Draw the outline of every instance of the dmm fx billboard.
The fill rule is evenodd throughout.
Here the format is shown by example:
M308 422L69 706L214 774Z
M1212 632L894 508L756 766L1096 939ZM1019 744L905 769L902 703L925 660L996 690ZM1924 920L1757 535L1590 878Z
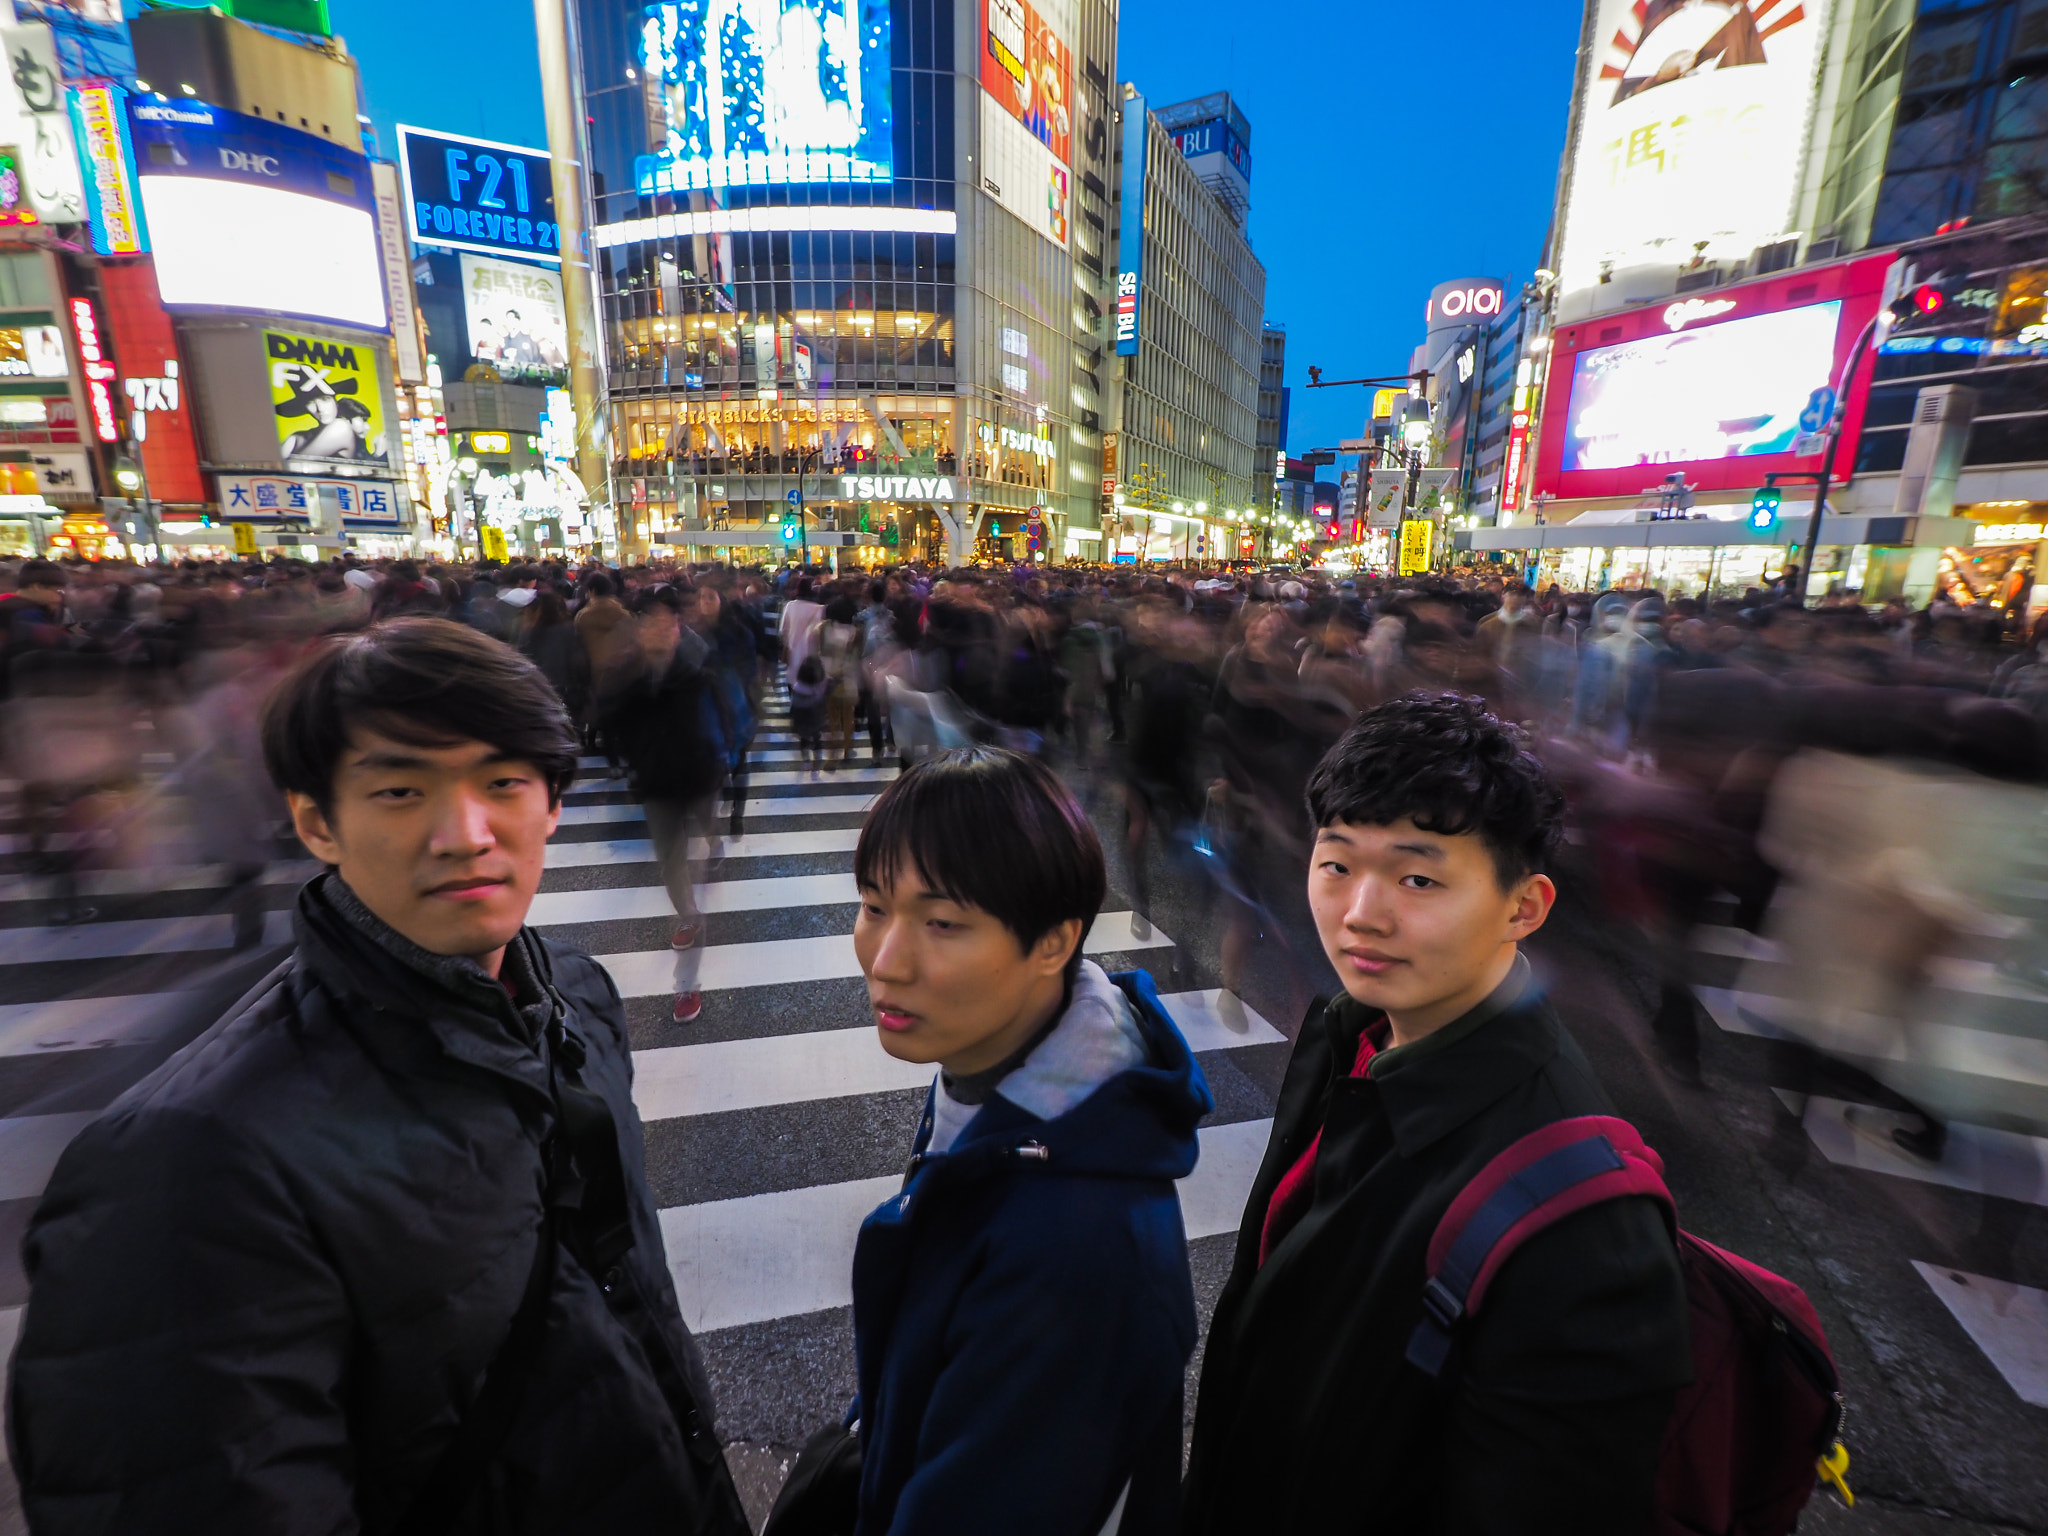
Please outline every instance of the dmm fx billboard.
M883 500L917 502L951 502L957 499L954 478L947 477L882 476L840 476L842 499L850 501Z
M1830 21L1831 0L1587 0L1595 15L1578 88L1578 127L1558 262L1562 320L1629 302L1631 269L1643 269L1644 298L1667 292L1677 269L1696 255L1738 261L1794 227L1818 53Z
M417 243L490 255L513 255L529 261L560 263L559 231L555 216L550 161L546 151L419 129L400 124L397 129L409 231Z
M368 346L267 329L262 333L272 405L276 416L281 458L289 462L312 460L388 463L376 352Z
M983 44L979 61L982 186L1001 205L1065 250L1069 246L1072 148L1072 56L1067 44L1028 0L982 0Z

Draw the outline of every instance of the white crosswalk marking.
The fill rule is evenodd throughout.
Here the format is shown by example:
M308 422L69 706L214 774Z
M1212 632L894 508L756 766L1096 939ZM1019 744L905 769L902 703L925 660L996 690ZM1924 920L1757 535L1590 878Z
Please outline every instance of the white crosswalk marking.
M718 852L725 860L823 853L851 853L858 844L859 828L841 828L791 832L750 833L740 838L722 838ZM549 869L652 862L654 855L651 842L645 838L588 842L550 842L545 861ZM692 840L692 857L707 857L711 849L703 840Z
M835 874L781 877L705 883L695 887L699 908L707 913L778 909L857 902L859 897L851 872ZM593 890L545 892L536 897L527 921L540 929L568 924L666 917L674 915L673 905L664 886L598 888Z
M2048 1291L1914 1260L1912 1265L2023 1402L2048 1409Z
M169 1021L165 1016L176 993L108 997L0 1006L0 1057L32 1055L144 1043L157 1037Z
M862 1027L650 1049L635 1052L634 1100L644 1120L660 1120L929 1086L934 1067L900 1061L885 1052L873 1027ZM1214 992L1162 995L1161 1002L1196 1052L1285 1040L1255 1013L1244 1009L1246 1024L1240 1032L1217 1018Z
M661 1219L665 1247L687 1323L701 1332L849 1305L852 1256L860 1224L869 1212L900 1189L900 1177L890 1176L771 1193L664 1210ZM1198 1166L1180 1185L1183 1220L1190 1240L1235 1230L1271 1130L1270 1119L1203 1128Z
M792 816L864 813L872 804L875 797L870 794L750 799L744 804L747 817ZM637 802L592 805L572 804L563 806L560 825L565 827L644 821L644 810ZM722 817L731 815L731 801L720 803L718 814Z
M707 992L774 984L850 979L862 974L849 934L705 946L700 960L700 989ZM663 950L597 956L624 997L658 996L673 990L674 952ZM1132 932L1132 912L1119 912L1100 915L1083 946L1090 955L1172 946L1172 940L1155 930L1141 940Z
M0 965L113 958L230 948L233 943L233 918L222 913L195 917L83 923L64 927L0 928ZM290 913L272 912L266 915L265 943L286 943L290 936Z

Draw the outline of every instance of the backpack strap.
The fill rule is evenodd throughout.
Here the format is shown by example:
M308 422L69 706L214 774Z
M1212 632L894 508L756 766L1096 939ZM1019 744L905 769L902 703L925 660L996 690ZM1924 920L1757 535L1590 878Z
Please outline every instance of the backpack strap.
M1602 1201L1635 1194L1658 1199L1670 1214L1672 1202L1662 1176L1663 1163L1628 1122L1608 1116L1584 1116L1557 1122L1522 1137L1492 1159L1461 1191L1437 1226L1427 1253L1422 1317L1408 1342L1406 1358L1433 1378L1442 1375L1456 1323L1479 1310L1494 1275L1524 1241L1570 1214Z

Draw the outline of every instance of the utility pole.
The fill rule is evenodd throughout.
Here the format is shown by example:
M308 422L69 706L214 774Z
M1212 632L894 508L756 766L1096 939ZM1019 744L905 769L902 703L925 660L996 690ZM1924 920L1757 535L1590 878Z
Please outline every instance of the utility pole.
M570 389L576 425L576 467L588 495L601 483L617 529L621 557L645 558L646 549L630 511L621 519L612 487L603 354L588 212L587 154L580 100L580 57L569 0L534 0L544 111L547 130L561 266Z

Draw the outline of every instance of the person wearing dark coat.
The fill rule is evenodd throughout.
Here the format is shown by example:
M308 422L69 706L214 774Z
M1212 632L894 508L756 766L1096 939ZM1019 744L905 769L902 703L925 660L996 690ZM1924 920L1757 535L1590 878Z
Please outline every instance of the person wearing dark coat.
M855 856L863 904L854 939L886 1052L937 1067L902 1190L863 1222L852 1267L861 1467L857 1536L1162 1536L1177 1525L1185 1366L1196 1339L1196 1317L1177 1184L1197 1163L1196 1127L1214 1103L1200 1070L1143 972L1110 977L1080 952L1105 890L1101 849L1084 814L1045 766L1013 753L976 747L918 763L879 798Z
M1231 1270L1206 1339L1181 1526L1188 1536L1264 1531L1422 1536L1569 1531L1578 1536L1632 1536L1650 1528L1660 1443L1678 1389L1691 1378L1685 1293L1674 1240L1656 1203L1634 1196L1587 1206L1526 1241L1497 1272L1480 1313L1455 1325L1450 1365L1433 1379L1405 1357L1422 1312L1428 1247L1439 1221L1470 1180L1520 1137L1565 1118L1613 1113L1590 1068L1517 948L1546 919L1554 893L1541 868L1557 835L1561 802L1536 761L1478 699L1410 694L1365 712L1315 771L1307 795L1317 827L1308 892L1324 948L1346 992L1309 1010L1284 1077L1268 1150L1245 1209Z
M31 1290L10 1377L9 1446L30 1528L40 1533L463 1533L743 1534L748 1527L718 1445L707 1378L680 1313L648 1187L620 995L594 961L523 927L577 746L548 683L515 652L444 619L403 619L325 643L282 684L264 717L264 755L308 847L330 867L299 894L292 956L217 1024L88 1125L62 1156L22 1245Z

